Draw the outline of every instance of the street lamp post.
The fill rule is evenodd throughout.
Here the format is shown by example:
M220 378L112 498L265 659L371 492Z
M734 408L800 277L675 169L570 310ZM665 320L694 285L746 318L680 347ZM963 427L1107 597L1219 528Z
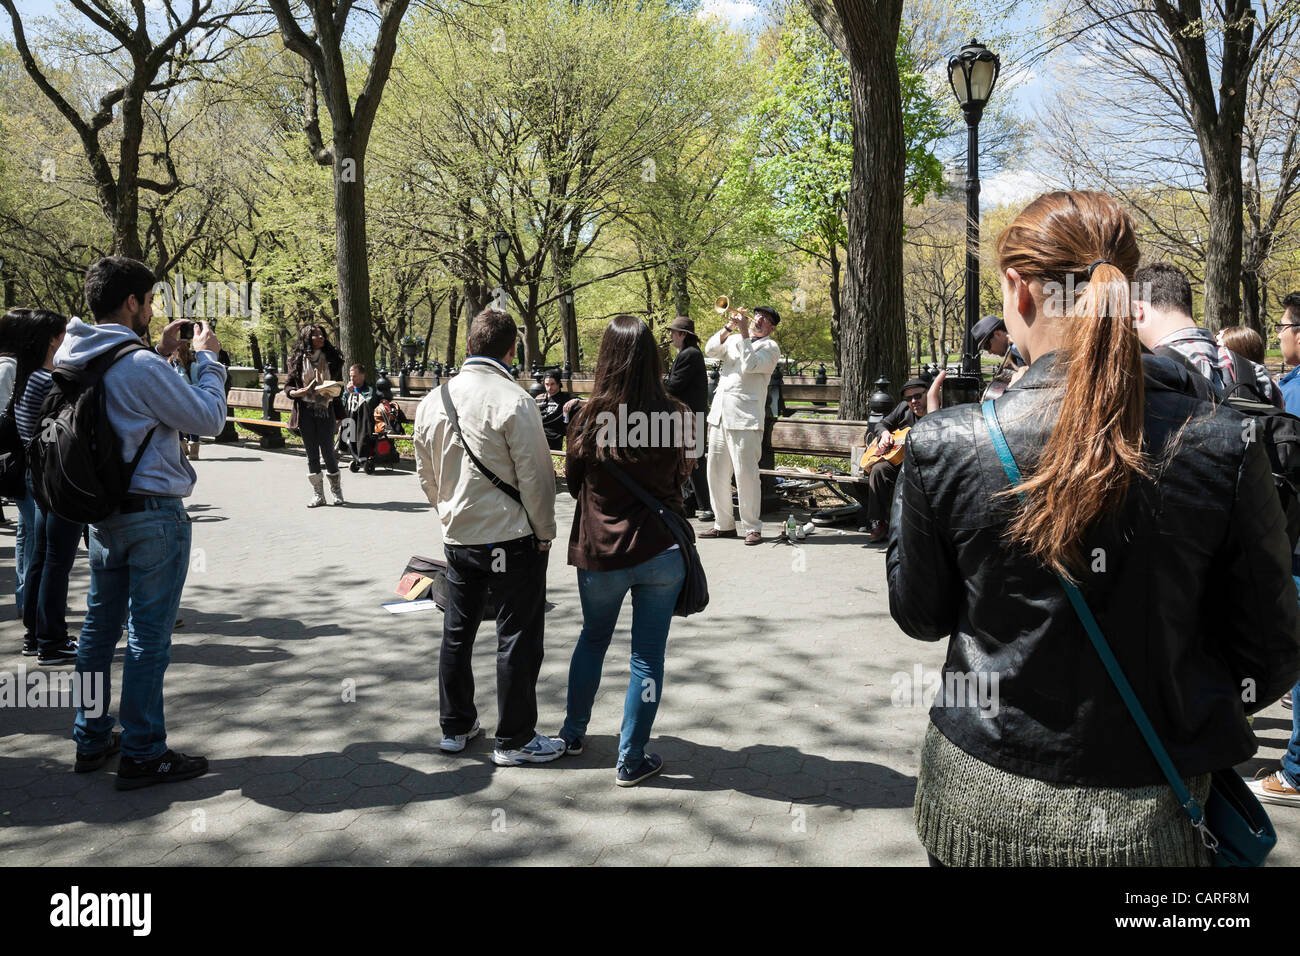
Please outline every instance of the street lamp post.
M498 256L501 296L501 300L503 308L508 304L508 287L507 260L510 243L510 235L500 227L493 236L493 240Z
M972 341L972 329L979 315L979 208L978 127L983 110L991 96L1000 71L1000 58L974 39L947 63L950 84L963 111L968 129L966 198L967 202L966 247L965 330L962 368L963 374L979 376L980 362Z

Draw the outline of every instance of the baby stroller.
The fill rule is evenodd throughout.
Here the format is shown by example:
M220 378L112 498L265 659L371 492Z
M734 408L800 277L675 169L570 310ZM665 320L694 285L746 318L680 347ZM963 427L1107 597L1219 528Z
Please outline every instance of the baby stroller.
M382 465L390 468L400 462L400 454L393 436L404 434L403 424L405 417L400 407L391 400L391 392L378 389L371 416L373 424L361 438L357 452L349 466L353 473L363 469L366 474L373 474L376 467Z

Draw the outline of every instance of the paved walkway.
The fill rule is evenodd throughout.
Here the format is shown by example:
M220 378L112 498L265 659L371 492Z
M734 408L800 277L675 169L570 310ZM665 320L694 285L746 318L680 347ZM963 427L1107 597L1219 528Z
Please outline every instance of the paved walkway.
M910 823L919 745L926 721L924 706L894 705L895 675L941 667L945 645L910 641L888 617L882 553L855 534L819 533L798 550L774 543L750 549L733 540L700 542L714 601L706 614L673 623L663 701L651 743L667 765L663 777L630 791L615 787L613 769L626 682L627 614L610 652L585 754L547 765L497 769L485 737L455 758L438 753L436 663L442 616L437 612L393 616L382 610L410 554L441 555L437 522L410 473L344 476L349 507L308 510L304 459L296 454L205 444L192 511L195 551L166 685L170 745L209 756L213 771L196 781L126 793L115 792L111 772L73 775L70 710L0 709L0 861L7 864L479 864L925 864ZM559 550L550 564L547 652L538 688L543 732L556 733L563 715L567 666L581 624L575 578ZM1289 714L1275 705L1255 722L1264 748L1248 770L1277 758L1290 730ZM490 732L494 709L491 630L483 628L476 651L480 711ZM1275 863L1300 862L1300 815L1274 807L1280 838ZM22 630L12 620L0 625L0 672L32 663L17 653ZM0 593L12 593L12 526L0 531ZM69 606L83 609L87 575L84 552L74 573ZM573 508L566 494L557 503L565 539Z

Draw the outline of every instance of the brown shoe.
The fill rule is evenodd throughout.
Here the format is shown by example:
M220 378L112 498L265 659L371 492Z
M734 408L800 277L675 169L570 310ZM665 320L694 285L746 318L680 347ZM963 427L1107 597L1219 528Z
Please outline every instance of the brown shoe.
M710 528L698 533L698 538L734 538L738 537L736 529L726 530L722 530L715 528Z
M877 543L883 540L888 534L888 525L883 521L875 521L871 523L868 543Z
M744 543L748 546L752 546L760 544L762 541L761 533L757 532L750 532L746 534Z

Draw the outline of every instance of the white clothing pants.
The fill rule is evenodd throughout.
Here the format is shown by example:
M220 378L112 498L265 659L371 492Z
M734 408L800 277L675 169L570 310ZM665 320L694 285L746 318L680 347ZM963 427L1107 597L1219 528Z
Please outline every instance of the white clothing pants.
M717 427L709 429L708 444L707 475L710 495L715 515L715 528L724 531L736 529L736 523L731 505L731 482L734 473L738 491L740 520L744 533L761 532L761 492L759 467L762 445L762 429L735 430Z

